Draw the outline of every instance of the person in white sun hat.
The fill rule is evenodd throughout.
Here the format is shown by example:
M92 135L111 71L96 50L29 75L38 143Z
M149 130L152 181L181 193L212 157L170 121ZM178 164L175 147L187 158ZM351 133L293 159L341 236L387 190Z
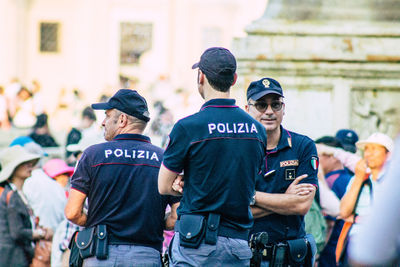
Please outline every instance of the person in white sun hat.
M363 158L356 163L355 174L350 181L347 187L345 194L341 200L340 207L340 217L346 220L355 221L349 233L349 238L359 231L359 223L363 221L365 217L369 215L372 207L372 202L380 188L380 184L383 179L385 171L384 165L388 160L393 149L394 145L393 140L385 134L377 132L370 135L367 139L358 141L356 144L357 148L363 152Z
M34 250L32 242L36 240L45 239L49 238L47 228L35 227L38 222L22 190L23 185L26 179L31 176L32 170L40 158L40 155L34 154L28 152L20 146L13 146L5 149L0 152L0 163L1 167L0 176L0 184L4 189L1 195L0 200L0 266L29 266L33 258Z

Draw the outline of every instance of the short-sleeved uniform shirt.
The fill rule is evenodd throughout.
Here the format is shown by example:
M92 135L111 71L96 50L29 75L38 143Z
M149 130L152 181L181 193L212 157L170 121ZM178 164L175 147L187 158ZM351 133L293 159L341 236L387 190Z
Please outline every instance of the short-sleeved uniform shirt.
M100 224L107 225L108 231L117 237L133 244L148 246L161 250L163 238L164 219L166 206L178 202L179 198L168 196L161 196L158 191L158 174L163 155L162 149L151 144L150 139L145 136L137 134L120 134L109 142L93 145L85 150L71 179L71 187L87 195L88 201L88 215L86 227L90 227Z
M300 183L308 183L318 185L317 171L318 167L318 158L316 148L314 142L309 138L303 135L288 131L281 126L281 137L276 148L267 152L266 168L265 173L272 173L265 177L257 176L256 190L268 193L284 193L296 177L308 173L308 177L303 179ZM253 228L251 232L255 233L264 231L268 233L269 237L269 242L277 242L290 239L300 238L305 236L304 216L296 215L281 215L275 213L264 217L255 219Z
M194 213L198 214L217 213L221 215L221 224L225 226L240 230L249 229L252 224L252 217L249 207L250 202L255 192L255 177L260 173L264 160L266 145L266 133L263 126L236 105L234 99L212 99L204 104L199 112L177 122L170 134L170 140L164 155L163 163L166 168L177 173L184 171L184 193L178 209L178 215Z

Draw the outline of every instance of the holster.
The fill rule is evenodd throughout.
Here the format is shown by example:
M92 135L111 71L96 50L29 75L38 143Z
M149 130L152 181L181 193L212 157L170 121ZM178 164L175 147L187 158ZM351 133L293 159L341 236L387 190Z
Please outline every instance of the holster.
M76 245L78 246L80 254L83 259L94 256L95 254L95 233L96 227L90 227L78 232L77 236Z
M102 260L107 259L108 255L108 237L106 227L105 225L99 225L98 224L96 233L97 239L96 251L95 254L97 259Z
M179 223L179 230L180 244L184 247L193 248L197 248L199 247L204 236L205 230L205 218L203 215L191 214L185 214L180 216Z
M217 243L218 235L218 231L220 220L220 216L219 214L211 213L208 215L206 231L205 236L205 243L207 244L214 245Z
M72 237L68 246L69 250L70 248L69 267L82 267L83 261L83 260L80 254L79 249L76 243L76 239L78 232L77 230L72 236Z
M303 266L305 261L305 259L309 251L307 242L305 239L301 238L302 239L288 240L287 243L288 247L287 254L288 262L290 266Z

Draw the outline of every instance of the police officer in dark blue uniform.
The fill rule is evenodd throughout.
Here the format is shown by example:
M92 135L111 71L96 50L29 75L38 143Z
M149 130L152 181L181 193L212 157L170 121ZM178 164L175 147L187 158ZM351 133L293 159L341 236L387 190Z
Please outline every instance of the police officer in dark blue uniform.
M176 209L179 204L178 198L170 196L160 196L157 187L157 179L160 165L163 158L163 153L162 149L151 144L150 139L142 134L148 121L150 120L146 101L135 90L121 89L105 103L92 104L93 109L104 109L106 116L102 124L105 129L104 135L107 142L91 146L85 150L71 179L71 191L65 211L66 218L74 223L90 229L95 228L94 234L101 240L106 233L108 241L108 247L103 252L108 250L108 255L98 255L98 247L84 261L84 266L161 266L160 254L163 240L163 229L168 228L172 229L176 219ZM171 205L172 211L168 219L164 219L167 204ZM87 216L83 210L85 199L89 200ZM107 230L98 230L105 225ZM81 231L76 240L80 240ZM83 239L82 244L89 241Z
M251 255L247 242L248 236L253 220L249 206L255 191L255 178L261 170L266 149L266 134L263 126L236 105L235 100L229 98L230 87L236 82L236 60L228 49L217 47L206 49L199 62L192 67L198 69L198 89L205 102L200 111L177 122L172 130L159 176L159 191L163 194L183 195L178 212L179 218L175 227L176 232L170 247L170 262L172 266L249 266ZM184 171L184 181L180 180L178 174Z
M266 232L268 236L268 241L263 251L262 266L287 266L290 262L291 266L307 265L304 260L308 257L308 264L314 259L310 256L314 255L315 243L312 237L308 236L309 242L305 244L301 242L306 235L304 225L304 216L310 208L313 200L318 182L317 176L318 158L314 142L308 137L284 129L281 124L285 110L285 105L283 101L283 92L281 86L276 80L269 78L264 78L250 84L247 91L247 97L248 103L245 108L251 116L263 124L266 130L268 139L266 161L264 175L257 178L255 204L252 209L255 220L252 233ZM295 259L289 258L294 250ZM304 256L304 250L310 254ZM294 240L293 244L288 240Z

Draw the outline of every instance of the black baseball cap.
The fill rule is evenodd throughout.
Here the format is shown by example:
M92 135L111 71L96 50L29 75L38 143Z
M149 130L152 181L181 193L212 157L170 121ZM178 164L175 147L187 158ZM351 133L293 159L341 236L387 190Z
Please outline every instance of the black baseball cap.
M227 77L231 76L235 74L237 65L236 64L236 60L234 56L228 49L221 47L211 47L204 51L204 52L201 56L200 61L192 66L192 70L198 68L208 77L212 78Z
M252 99L256 101L257 100L268 94L276 94L284 98L282 88L278 81L275 80L271 78L263 78L259 80L251 82L247 90L247 100Z
M333 136L323 136L315 140L315 143L318 144L323 144L331 147L342 148L344 148L343 147L339 139Z
M140 96L136 90L125 89L121 89L106 102L102 103L96 103L91 105L92 108L98 110L106 110L115 108L127 114L135 117L146 122L150 120L148 108L146 100L141 96Z

